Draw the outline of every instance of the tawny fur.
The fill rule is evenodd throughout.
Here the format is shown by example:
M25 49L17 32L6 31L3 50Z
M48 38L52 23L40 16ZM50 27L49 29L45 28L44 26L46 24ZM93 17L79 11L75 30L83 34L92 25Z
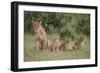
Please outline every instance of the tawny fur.
M63 40L60 45L59 50L60 50L64 51L68 49L69 40Z
M83 45L84 41L85 43L85 38L82 36L76 41L75 42L73 49L80 49Z
M32 25L34 29L36 37L36 44L37 42L36 46L37 48L42 49L46 49L47 41L47 35L45 30L42 26L42 22L40 21L32 21Z
M53 42L52 40L51 51L57 51L58 53L60 45L60 41L59 38L54 38Z

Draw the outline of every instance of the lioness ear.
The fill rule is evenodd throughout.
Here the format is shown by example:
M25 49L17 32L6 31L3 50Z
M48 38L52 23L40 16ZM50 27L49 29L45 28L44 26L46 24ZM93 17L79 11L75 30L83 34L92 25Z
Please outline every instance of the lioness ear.
M40 24L42 24L42 21L39 21Z
M32 21L32 25L34 23L33 19Z

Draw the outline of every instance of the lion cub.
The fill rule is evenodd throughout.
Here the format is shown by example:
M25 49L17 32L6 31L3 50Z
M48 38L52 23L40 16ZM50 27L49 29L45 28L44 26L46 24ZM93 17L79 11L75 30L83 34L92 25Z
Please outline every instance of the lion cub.
M68 49L69 44L69 40L65 40L61 41L59 48L59 52L60 50L63 51L64 51Z
M85 40L84 36L82 36L77 40L75 41L73 49L79 49L85 44Z

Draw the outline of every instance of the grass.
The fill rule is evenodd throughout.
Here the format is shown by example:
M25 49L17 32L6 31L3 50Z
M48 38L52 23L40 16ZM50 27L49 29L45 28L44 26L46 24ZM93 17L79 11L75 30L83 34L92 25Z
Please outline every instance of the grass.
M65 60L80 59L85 59L90 58L90 43L89 39L87 40L85 45L79 50L75 50L69 51L67 50L63 52L59 51L61 52L56 52L44 51L38 50L35 48L34 47L35 43L34 38L34 36L30 34L25 34L24 37L24 60L25 62L34 61L41 61L56 60ZM53 36L49 36L49 40L50 38L51 37Z

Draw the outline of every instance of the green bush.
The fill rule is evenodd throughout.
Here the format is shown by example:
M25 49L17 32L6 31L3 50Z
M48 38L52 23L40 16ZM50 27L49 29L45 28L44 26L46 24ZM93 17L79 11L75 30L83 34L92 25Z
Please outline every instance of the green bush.
M90 15L88 14L68 13L64 13L48 12L37 12L33 11L35 12L29 11L24 11L24 30L25 34L27 32L31 34L34 34L32 26L32 20L40 20L42 21L42 25L45 29L48 35L49 34L59 33L60 37L64 38L65 37L69 37L74 38L78 35L84 34L85 35L88 37L90 37Z

